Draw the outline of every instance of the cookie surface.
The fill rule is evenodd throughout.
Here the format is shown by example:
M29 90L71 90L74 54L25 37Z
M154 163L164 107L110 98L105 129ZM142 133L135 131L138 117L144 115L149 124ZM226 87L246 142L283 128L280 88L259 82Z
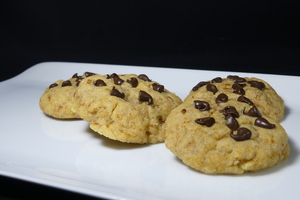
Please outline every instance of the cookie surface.
M163 142L165 138L165 120L169 113L177 106L182 103L181 99L173 93L170 92L158 83L151 80L145 75L126 74L124 75L110 74L112 75L96 75L83 79L75 93L75 99L78 106L76 111L80 117L89 122L92 129L100 134L112 139L130 143L154 143Z
M282 126L278 123L277 119L272 118L264 114L260 109L260 105L250 97L245 100L245 96L238 94L234 99L231 95L232 92L228 93L223 89L219 95L216 91L214 95L207 94L205 86L205 91L198 89L191 92L191 96L187 97L182 104L173 110L168 117L166 121L166 137L165 141L166 147L170 150L187 165L204 173L211 174L239 174L257 171L276 165L288 157L290 151L288 141L288 137ZM250 92L244 85L246 94ZM232 88L232 84L228 84L228 88ZM254 103L249 104L249 100ZM260 96L255 97L260 99Z
M53 83L47 88L46 88L44 92L41 96L39 103L39 105L42 111L46 114L55 118L63 119L80 118L78 114L75 111L75 107L77 106L74 101L74 94L80 82L85 78L89 76L94 75L94 73L86 72L81 76L77 76L79 75L77 73L73 75L70 79L66 80L59 80Z

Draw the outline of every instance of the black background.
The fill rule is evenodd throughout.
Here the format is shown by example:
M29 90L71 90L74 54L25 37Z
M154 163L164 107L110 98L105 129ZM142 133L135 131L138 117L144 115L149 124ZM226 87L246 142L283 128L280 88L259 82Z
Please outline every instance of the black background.
M52 1L48 0L40 1L26 0L28 1L0 1L0 46L1 50L0 69L0 81L11 78L37 63L47 61L57 61L120 64L127 65L168 67L265 73L295 75L300 75L300 42L298 29L300 16L299 7L300 1L269 1L232 0L214 1L124 1L78 0L70 1L62 0ZM12 199L54 198L61 197L80 199L81 195L12 179L1 176L1 194L3 198ZM37 196L41 190L43 195Z

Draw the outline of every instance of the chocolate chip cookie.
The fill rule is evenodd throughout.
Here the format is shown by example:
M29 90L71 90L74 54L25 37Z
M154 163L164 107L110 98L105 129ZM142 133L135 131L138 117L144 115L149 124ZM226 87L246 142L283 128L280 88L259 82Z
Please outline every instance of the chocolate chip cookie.
M145 74L138 75L132 74L118 75L114 73L107 75L96 75L88 77L82 80L75 93L75 99L77 106L76 113L83 119L90 122L91 129L109 138L123 142L134 143L154 143L163 142L165 138L165 121L172 109L182 103L181 99L176 95L167 90L164 86L152 80Z
M74 101L74 94L78 86L83 79L90 76L95 74L90 72L86 72L80 77L76 72L70 79L66 80L59 80L53 83L47 88L45 90L40 99L39 105L42 111L48 115L57 118L63 119L80 118L78 114L75 111L75 107L77 106Z
M207 82L201 82L194 87L189 95L182 104L175 108L166 119L166 137L165 141L166 147L170 150L187 165L204 173L211 174L239 174L257 171L276 165L288 157L290 151L288 141L288 137L283 127L279 124L278 120L282 118L282 114L279 110L274 111L270 108L266 109L266 102L275 102L274 98L280 101L280 97L274 97L270 94L276 94L267 83L257 79L242 78L235 76L231 76L226 79L217 78Z

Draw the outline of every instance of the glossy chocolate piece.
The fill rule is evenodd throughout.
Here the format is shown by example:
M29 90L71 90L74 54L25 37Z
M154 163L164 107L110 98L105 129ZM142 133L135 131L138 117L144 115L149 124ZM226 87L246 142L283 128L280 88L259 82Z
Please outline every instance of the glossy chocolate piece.
M258 117L255 121L254 123L256 126L268 129L272 129L276 127L275 124L268 123L270 122L264 118L260 117Z
M102 86L106 86L106 84L103 80L99 79L95 81L94 80L94 85L98 87Z
M192 88L192 91L196 91L203 86L209 84L209 82L206 82L202 81L197 84L197 85Z
M240 117L239 116L239 114L235 107L231 106L226 106L223 111L223 113L226 119L229 115L230 116L236 118Z
M253 105L253 102L249 99L246 97L242 95L238 97L237 101L247 103L249 105Z
M109 76L108 74L107 79L111 79L111 77L114 81L114 84L119 85L123 85L121 84L125 81L123 80L115 73L114 73Z
M242 110L243 114L244 114L251 117L261 117L261 113L260 112L257 108L258 107L254 106L246 113L244 108L243 112Z
M90 72L86 72L83 74L87 77L89 77L95 75L95 73Z
M237 120L233 117L229 115L229 116L226 117L226 123L227 127L231 129L233 131L237 130L239 128L239 124Z
M217 87L214 85L209 83L209 84L206 85L206 86L207 91L211 91L214 95L218 90Z
M210 127L215 123L215 119L212 117L207 117L203 118L200 118L195 120L196 123L202 125L209 127Z
M216 103L221 103L229 101L228 100L228 96L226 94L222 93L218 95L216 99Z
M125 94L120 92L121 91L119 91L114 87L113 87L110 93L111 96L115 96L123 99L125 96Z
M143 80L146 81L151 82L151 78L150 80L148 76L144 74L140 74L139 76L138 74L138 78Z
M138 80L134 77L131 78L126 81L134 88L138 86Z
M257 88L261 90L265 88L266 87L264 83L263 82L255 81L248 81L248 83L249 83L251 87L253 87Z
M72 84L70 80L67 80L62 83L62 87L71 86L72 86Z
M49 88L50 89L58 86L58 84L56 83L54 83L50 85Z
M153 83L152 86L153 90L156 91L160 92L160 93L164 91L164 86L157 83Z
M252 135L252 133L249 129L242 127L243 128L239 128L237 131L237 134L233 134L233 133L232 131L230 135L234 140L238 141L242 141L250 139Z
M217 78L212 79L211 83L220 83L224 80L220 77L215 77Z
M246 79L238 76L236 75L230 75L226 77L229 79L231 79L236 83L246 82Z
M245 90L243 89L243 85L237 84L238 83L234 83L232 86L233 90L233 94L234 93L242 95L245 95Z
M141 90L139 93L139 100L143 102L148 102L148 106L149 105L153 104L153 99L151 95L146 92Z
M205 111L210 110L210 105L209 103L205 101L195 100L194 103L194 107L199 110L201 111Z

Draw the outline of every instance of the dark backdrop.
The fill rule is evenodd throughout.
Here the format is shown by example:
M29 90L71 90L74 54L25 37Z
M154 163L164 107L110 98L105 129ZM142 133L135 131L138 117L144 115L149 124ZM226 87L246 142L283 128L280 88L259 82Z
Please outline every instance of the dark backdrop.
M1 50L0 69L0 81L13 77L35 64L46 61L61 61L120 64L130 65L204 69L254 72L278 74L300 75L300 61L299 57L300 47L298 26L300 14L299 9L300 1L279 1L273 0L255 1L251 0L193 1L150 1L76 0L70 1L62 0L52 1L48 0L38 1L29 0L23 1L13 0L15 1L0 1L0 46ZM31 199L41 191L50 199L66 195L80 198L74 194L12 179L1 177L1 196L8 198L26 198Z

